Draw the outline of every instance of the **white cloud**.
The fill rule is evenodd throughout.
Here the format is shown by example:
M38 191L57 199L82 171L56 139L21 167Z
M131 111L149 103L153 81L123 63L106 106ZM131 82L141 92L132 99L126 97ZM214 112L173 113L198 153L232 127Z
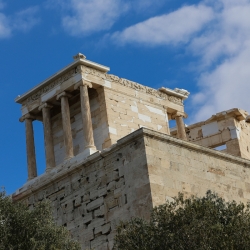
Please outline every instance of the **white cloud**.
M17 31L26 32L28 31L40 21L37 17L38 8L36 7L31 7L26 9L12 15L8 16L3 13L0 12L0 39L2 38L6 38L11 36L13 32ZM3 2L0 1L0 7L4 8Z
M70 0L70 4L67 4L61 0L60 5L64 7L67 11L70 10L72 14L71 15L67 14L63 17L62 22L64 29L72 35L88 34L104 30L110 29L115 22L120 16L123 12L127 10L127 5L120 0Z
M214 70L210 72L206 73L202 75L199 81L201 88L199 92L193 97L193 102L194 108L197 104L202 106L196 112L195 117L196 121L205 119L219 111L226 110L232 108L241 108L249 110L250 74L250 48L241 51L238 55L227 60L221 64Z
M185 6L171 13L151 18L145 21L132 26L127 28L121 32L116 32L112 37L116 42L121 43L135 42L136 43L142 43L150 45L159 45L174 44L182 42L186 43L194 33L198 32L201 28L213 18L213 13L212 9L203 5L199 5L195 6L193 5L191 6Z
M29 31L32 28L38 23L39 23L39 18L37 18L38 7L30 7L15 14L12 21L13 23L12 25L13 29L19 30L25 32Z
M8 19L4 14L0 13L0 39L3 38L9 37L11 33L11 29L9 25Z
M250 6L250 2L245 0L231 1L222 0L221 2L223 6L217 14L216 20L211 28L204 31L202 36L194 38L190 45L191 51L200 57L203 66L201 75L198 82L199 92L193 96L192 102L194 107L199 107L196 111L194 117L195 121L205 119L215 113L220 111L238 107L246 110L250 113L248 97L250 90Z
M129 12L130 15L148 15L158 9L167 2L164 0L98 0L47 0L45 6L49 8L55 9L60 11L61 17L62 25L66 32L73 36L84 35L89 35L97 32L109 30L124 14Z

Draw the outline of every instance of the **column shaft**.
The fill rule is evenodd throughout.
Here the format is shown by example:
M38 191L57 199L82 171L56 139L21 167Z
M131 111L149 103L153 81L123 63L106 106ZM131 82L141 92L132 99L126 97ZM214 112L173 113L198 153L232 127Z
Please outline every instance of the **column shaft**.
M73 157L74 156L73 149L73 145L71 128L70 117L70 112L69 107L68 96L67 95L63 95L62 97L61 95L61 107L62 119L62 123L64 135L65 154L65 159L68 159Z
M175 117L177 128L177 134L178 138L179 138L183 140L187 140L185 129L185 125L183 121L183 117L181 116L177 116Z
M27 118L25 119L26 135L26 147L27 153L28 171L28 180L30 180L37 176L36 159L35 151L34 134L33 130L32 119L31 118Z
M51 107L47 105L47 106L42 107L43 120L44 130L45 151L46 155L46 171L47 171L55 167L55 160L54 149L53 136L51 123L50 110Z
M90 106L89 101L88 89L88 85L87 84L84 84L80 85L81 110L83 123L83 128L84 138L86 142L85 148L91 148L96 149L94 142L93 131L91 116Z

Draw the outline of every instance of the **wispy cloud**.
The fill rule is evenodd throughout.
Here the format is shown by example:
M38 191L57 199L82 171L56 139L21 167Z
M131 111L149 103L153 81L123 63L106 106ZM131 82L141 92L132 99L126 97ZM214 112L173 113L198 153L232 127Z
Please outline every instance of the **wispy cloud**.
M37 16L38 10L39 10L38 7L30 7L15 14L12 21L13 22L12 26L15 31L15 29L21 31L26 32L33 28L34 26L38 24L40 20Z
M50 0L49 2L52 7L56 5L61 7L62 13L62 24L64 28L69 34L74 36L81 35L88 35L97 32L105 30L109 30L117 20L128 8L128 4L127 4L121 0L72 0L68 1L62 0L61 1L55 0Z
M205 119L210 115L219 111L237 107L250 110L248 93L250 92L250 85L249 81L250 77L250 1L244 0L232 1L221 0L220 2L222 7L218 10L215 9L216 17L215 21L211 27L205 31L201 36L193 38L190 47L192 53L200 57L203 66L201 75L198 81L199 91L193 98L193 103L194 107L201 107L196 111L195 120Z
M200 31L203 26L211 20L213 19L213 13L212 9L203 5L195 5L183 7L171 13L151 18L143 22L139 23L127 28L121 32L117 32L112 35L112 39L119 43L143 43L149 45L163 45L180 43L180 42L184 43L188 42L192 35L197 32Z
M0 39L2 38L6 38L10 36L11 34L11 29L10 27L8 18L2 13L0 13Z
M110 36L117 44L126 43L142 44L146 46L184 46L187 52L198 58L196 62L199 75L197 83L198 91L192 98L193 112L192 116L194 121L205 119L209 117L213 113L232 108L237 107L245 109L249 109L249 99L250 85L249 81L250 77L250 0L205 0L196 5L184 6L177 10L165 15L157 16L136 24L114 34Z
M19 12L11 15L7 15L2 12L4 11L0 12L0 39L7 38L11 36L15 31L27 32L28 31L32 28L39 22L39 18L37 18L38 8L39 7L30 7ZM4 8L4 4L1 0L0 3L0 9Z
M166 3L166 0L99 0L47 0L46 5L48 8L52 8L60 11L61 17L62 26L67 33L73 36L90 35L102 31L106 31L110 30L117 21L121 20L122 16L129 13L131 15L140 13L141 16L146 15L152 13Z

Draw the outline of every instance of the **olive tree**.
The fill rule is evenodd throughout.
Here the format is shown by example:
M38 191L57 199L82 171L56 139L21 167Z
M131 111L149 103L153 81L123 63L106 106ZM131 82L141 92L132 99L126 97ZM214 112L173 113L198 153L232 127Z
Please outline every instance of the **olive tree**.
M68 250L80 250L80 245L72 239L70 234L64 227L56 225L53 218L49 203L47 202L38 203L35 208L31 210L24 204L20 202L13 203L10 197L6 196L2 190L0 193L0 250Z
M176 250L197 250L210 249L215 250L219 249L228 250L239 250L250 249L250 208L249 204L245 205L241 203L238 204L234 201L227 202L214 193L209 190L203 198L193 197L185 199L182 193L171 202L167 202L163 205L154 208L149 221L139 218L134 218L126 222L121 222L117 230L117 234L115 239L117 249L126 250L159 250L163 249Z

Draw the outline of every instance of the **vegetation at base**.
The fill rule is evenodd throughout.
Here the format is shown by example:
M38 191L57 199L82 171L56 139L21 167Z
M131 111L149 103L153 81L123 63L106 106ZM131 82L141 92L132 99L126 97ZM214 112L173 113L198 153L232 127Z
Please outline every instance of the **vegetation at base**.
M167 202L163 205L154 208L149 221L144 220L140 218L134 218L127 222L123 222L119 225L115 239L117 249L124 250L163 250L165 249L172 250L243 250L250 249L250 205L238 204L234 201L228 202L209 190L203 198L192 197L187 199L181 194L175 198L173 202Z
M80 245L72 239L68 231L64 227L60 227L55 224L52 214L50 206L48 202L44 202L37 204L37 206L31 210L25 205L20 202L13 203L10 197L6 196L5 193L0 191L0 250L81 250Z

